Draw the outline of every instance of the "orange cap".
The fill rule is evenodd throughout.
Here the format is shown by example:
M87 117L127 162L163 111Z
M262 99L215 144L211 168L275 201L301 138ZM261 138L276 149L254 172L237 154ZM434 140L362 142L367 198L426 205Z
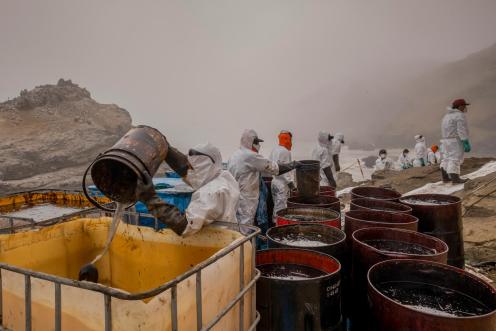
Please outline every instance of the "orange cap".
M284 131L278 135L279 141L279 145L284 147L288 149L289 150L291 150L292 146L292 135L290 132Z

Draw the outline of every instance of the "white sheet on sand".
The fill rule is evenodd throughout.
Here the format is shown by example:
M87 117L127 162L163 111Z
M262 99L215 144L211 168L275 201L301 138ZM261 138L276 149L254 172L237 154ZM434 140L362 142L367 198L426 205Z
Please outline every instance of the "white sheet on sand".
M451 194L461 190L464 188L464 184L458 184L454 185L451 183L444 183L441 181L434 183L429 183L419 188L413 190L404 194L404 195L432 193L437 194ZM479 169L473 172L468 174L460 177L472 180L479 177L483 177L492 173L496 172L496 161L492 161L487 163Z
M461 190L464 188L464 184L458 184L454 185L451 183L444 183L441 181L433 183L429 183L421 187L408 192L404 194L404 196L414 194L427 194L431 193L436 194L451 194ZM460 177L472 180L479 177L483 177L492 173L496 172L496 161L491 161L482 166L481 168L469 174ZM349 187L342 190L337 191L336 195L339 196L343 194L349 193L354 187Z

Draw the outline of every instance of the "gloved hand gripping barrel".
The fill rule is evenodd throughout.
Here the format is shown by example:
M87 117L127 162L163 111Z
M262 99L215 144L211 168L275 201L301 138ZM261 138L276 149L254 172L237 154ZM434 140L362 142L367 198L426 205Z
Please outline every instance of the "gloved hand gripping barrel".
M187 157L168 144L167 139L157 130L148 126L139 126L130 130L112 147L98 156L88 168L83 179L83 189L88 199L98 208L109 211L109 209L99 204L87 194L85 182L87 173L91 170L91 176L95 185L104 195L117 202L128 204L134 204L137 200L137 191L138 179L145 183L152 178L164 160L182 177L186 176L189 165Z

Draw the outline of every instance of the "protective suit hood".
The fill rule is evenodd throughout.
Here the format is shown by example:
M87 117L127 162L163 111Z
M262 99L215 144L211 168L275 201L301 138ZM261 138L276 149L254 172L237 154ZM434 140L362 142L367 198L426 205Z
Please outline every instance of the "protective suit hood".
M196 146L191 149L209 156L201 155L194 155L188 156L188 160L193 168L188 171L185 181L196 190L217 177L222 172L222 159L221 154L218 148L209 143L204 143Z
M329 140L330 132L322 131L320 131L318 135L318 142L320 146L326 148L330 146L331 142L331 140Z
M421 142L425 142L425 137L424 137L421 135L416 135L414 138L417 143Z
M247 149L251 150L255 139L258 136L255 130L251 129L245 129L241 137L240 143L241 147L247 148Z

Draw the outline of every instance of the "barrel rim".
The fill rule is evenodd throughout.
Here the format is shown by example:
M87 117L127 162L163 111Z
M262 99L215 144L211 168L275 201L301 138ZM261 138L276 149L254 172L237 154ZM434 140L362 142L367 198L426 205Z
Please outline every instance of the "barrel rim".
M437 208L445 206L452 206L461 203L462 199L454 195L442 194L433 193L435 194L426 193L422 193L424 194L412 194L403 196L398 200L402 203L409 206L418 206L424 208ZM414 198L418 198L420 197L431 197L446 198L448 197L449 199L456 200L448 203L442 204L414 204L403 201L406 199Z
M365 220L363 219L350 216L350 213L360 212L371 213L375 213L379 214L388 212L373 210L367 211L369 210L351 210L345 213L345 226L346 224L346 219L349 218L356 221L363 222L370 224L382 224L386 225L393 224L401 224L405 225L408 224L408 225L412 224L419 223L419 219L417 217L410 214L400 213L389 213L388 214L392 215L405 216L408 218L412 218L412 221L406 222L393 222L375 221ZM379 227L388 227L386 226L376 226Z
M364 228L356 230L352 233L352 238L353 242L358 244L364 246L381 255L389 257L394 256L408 256L421 258L422 257L439 257L443 255L447 255L449 250L449 246L443 241L438 238L422 233L415 231L404 229L399 228L381 227L372 227L368 228ZM390 252L381 250L369 245L360 239L355 236L364 233L369 232L380 231L384 232L397 232L410 234L419 237L426 238L437 244L441 244L444 248L443 251L432 254L414 254L406 253Z
M325 221L337 219L341 217L341 213L337 212L337 211L322 207L308 205L310 206L306 207L308 206L302 207L288 207L280 210L276 212L276 217L284 217L284 216L283 212L287 212L289 210L313 210L317 212L317 211L324 214L334 214L334 216L330 216L328 217L330 218ZM315 221L314 223L319 223L319 221Z
M326 248L335 246L346 243L346 236L345 232L340 229L326 225L320 222L301 222L303 223L291 224L287 224L270 228L266 231L266 237L275 242L279 244L282 244L286 246L293 247L300 249L309 249ZM297 226L301 227L316 226L320 228L325 231L330 231L338 234L342 237L334 243L318 246L306 246L303 248L300 246L284 244L272 237L270 232L279 231L285 228L293 227L297 227Z
M369 186L357 186L352 188L350 192L351 194L361 198L366 198L380 200L395 200L400 199L402 195L397 191L393 189L383 187ZM365 196L355 191L360 190L362 189L370 189L387 191L392 193L396 196L393 197L393 196L385 198L376 198L369 196Z
M350 206L353 205L369 210L382 211L377 209L376 209L360 204L362 202L368 201L372 201L382 203L386 205L395 206L400 206L405 208L405 210L402 210L398 209L394 211L389 211L381 210L385 212L396 213L404 213L413 212L413 208L408 205L398 202L390 200L373 199L367 198L358 198L350 201Z
M480 278L464 270L449 265L427 260L403 259L391 259L377 263L370 268L367 273L367 278L368 286L374 293L387 301L388 303L400 308L438 319L447 320L474 320L489 317L496 314L496 308L486 314L462 317L463 316L449 316L449 317L431 313L412 308L397 302L385 295L375 287L374 283L370 279L372 273L375 272L386 264L421 264L429 264L437 268L444 269L449 272L458 273L470 278L474 281L482 285L489 290L496 296L496 288Z
M306 249L296 248L268 248L270 249L261 250L256 252L256 256L263 254L269 254L275 251L294 251L303 252L307 254L313 255L319 255L324 258L327 258L337 265L337 268L333 272L327 273L321 276L305 279L297 279L299 280L291 279L280 279L268 277L264 276L261 272L260 278L267 279L278 282L313 282L317 280L322 280L336 275L340 275L342 268L342 266L338 259L328 254L318 251ZM309 267L317 269L316 268L306 264L301 264ZM255 257L255 269L258 265Z

